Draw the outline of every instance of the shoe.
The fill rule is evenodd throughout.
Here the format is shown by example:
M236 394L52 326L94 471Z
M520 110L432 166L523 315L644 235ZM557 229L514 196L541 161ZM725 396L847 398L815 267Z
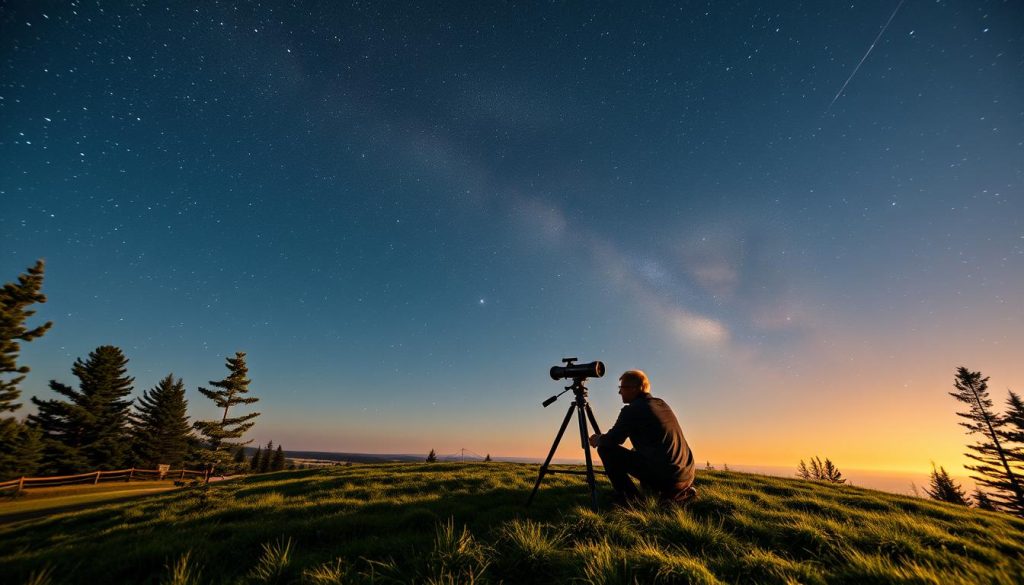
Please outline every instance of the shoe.
M675 505L684 505L697 497L697 491L692 485L684 489L676 491L667 495L665 499L667 503Z

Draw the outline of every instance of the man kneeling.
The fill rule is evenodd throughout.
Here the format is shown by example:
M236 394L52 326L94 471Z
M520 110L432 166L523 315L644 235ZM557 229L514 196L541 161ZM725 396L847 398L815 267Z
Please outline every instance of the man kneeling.
M614 489L617 503L627 504L635 500L640 493L630 477L638 478L646 493L652 493L664 501L681 503L693 498L696 494L693 484L695 472L694 459L674 413L665 401L650 396L650 382L641 370L628 370L620 377L619 394L626 405L621 410L615 423L607 433L592 435L589 439L590 445L596 448ZM629 437L634 450L627 450L621 445Z

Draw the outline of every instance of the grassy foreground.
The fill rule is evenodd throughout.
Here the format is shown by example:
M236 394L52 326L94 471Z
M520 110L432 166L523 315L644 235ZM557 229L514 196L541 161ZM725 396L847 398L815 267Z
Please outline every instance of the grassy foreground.
M536 477L537 465L444 463L367 465L278 473L181 490L0 526L0 573L5 583L638 583L1024 583L1024 521L1007 516L858 488L731 472L703 472L698 475L699 498L683 509L661 509L652 502L629 511L605 506L597 514L589 509L585 485L578 476L548 476L531 509L523 506ZM611 489L602 481L604 499Z

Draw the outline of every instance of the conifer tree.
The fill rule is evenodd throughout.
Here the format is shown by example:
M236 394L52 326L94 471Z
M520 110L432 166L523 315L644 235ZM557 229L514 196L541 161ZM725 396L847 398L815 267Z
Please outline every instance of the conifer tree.
M274 453L272 461L270 467L272 471L279 471L284 470L286 461L282 446L278 445L277 449Z
M51 328L53 322L47 322L35 328L26 328L25 321L36 312L27 308L36 303L46 303L46 296L41 293L44 274L44 261L38 260L34 266L28 269L28 273L19 275L17 283L5 283L0 291L0 417L7 413L16 411L22 405L16 402L20 396L20 390L18 386L24 379L29 370L28 366L19 366L17 361L20 351L20 342L29 342L42 336ZM11 419L0 418L0 425L12 425Z
M989 397L987 387L988 376L983 378L981 372L972 372L964 367L958 367L954 381L956 391L948 394L969 406L968 411L956 413L967 421L958 423L967 429L969 435L979 435L977 443L967 446L971 450L964 454L976 462L975 466L966 464L965 468L975 472L971 477L982 487L988 488L989 497L996 506L1019 514L1024 514L1024 487L1018 474L1011 468L1012 452L1004 445L1006 420L996 412L992 412L992 401Z
M267 443L265 452L260 462L259 473L265 473L270 472L272 468L274 444L272 440Z
M968 505L965 492L948 474L942 465L937 470L933 462L930 480L930 487L925 488L926 493L933 499L940 501L966 506Z
M815 480L841 484L846 482L838 468L827 457L823 463L818 455L810 458L810 467L802 460L799 461L797 475L803 479Z
M5 415L20 409L20 385L29 371L29 367L17 363L20 350L20 342L29 342L43 336L52 325L52 321L33 328L26 328L25 323L36 311L27 308L36 303L46 303L46 297L41 293L44 271L44 262L39 260L26 273L19 275L17 283L5 283L0 290L0 481L14 477L32 475L36 470L40 445L38 433L29 429L15 418ZM22 459L28 455L31 459Z
M261 447L257 445L257 449L252 458L250 462L250 470L255 473L259 473L261 468L261 463L262 459L261 454Z
M972 495L975 505L975 507L981 510L996 511L996 508L986 493L978 488L976 488Z
M128 360L119 348L107 345L98 347L88 355L87 360L77 359L72 367L72 373L80 380L78 391L52 379L50 389L68 400L31 398L39 412L28 417L29 424L38 428L43 433L44 447L43 467L47 472L71 473L97 469L103 470L118 469L125 465L130 444L129 423L129 410L133 401L123 399L132 392L134 379L128 376L126 367Z
M186 460L191 429L188 419L184 385L180 378L176 380L172 374L168 374L153 388L144 392L136 404L136 412L133 418L133 431L135 459L139 466L151 469L160 464L169 464L173 469L182 466Z
M432 463L437 462L437 458L436 453L434 449L431 449L426 459L427 464L428 463Z
M251 420L261 414L257 412L235 417L229 417L229 412L232 407L258 402L258 398L245 396L249 391L250 381L247 377L248 371L244 352L236 352L235 357L226 359L226 366L230 374L222 380L209 382L217 389L211 390L200 387L199 392L214 401L217 407L224 409L220 420L196 421L193 426L205 437L205 449L204 456L212 470L227 463L234 449L252 441L237 442L232 440L241 438L255 423Z
M492 462L492 459L489 453L487 453L485 457L484 462Z
M236 449L233 461L236 464L236 468L240 468L246 461L244 447L240 447Z

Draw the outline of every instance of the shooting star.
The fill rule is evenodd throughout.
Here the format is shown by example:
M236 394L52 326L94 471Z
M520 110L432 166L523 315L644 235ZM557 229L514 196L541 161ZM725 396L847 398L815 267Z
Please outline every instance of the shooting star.
M846 80L834 97L825 112L827 114L844 91L848 85L872 51L890 24L901 7L905 0L900 0L885 24L858 63L850 75Z

